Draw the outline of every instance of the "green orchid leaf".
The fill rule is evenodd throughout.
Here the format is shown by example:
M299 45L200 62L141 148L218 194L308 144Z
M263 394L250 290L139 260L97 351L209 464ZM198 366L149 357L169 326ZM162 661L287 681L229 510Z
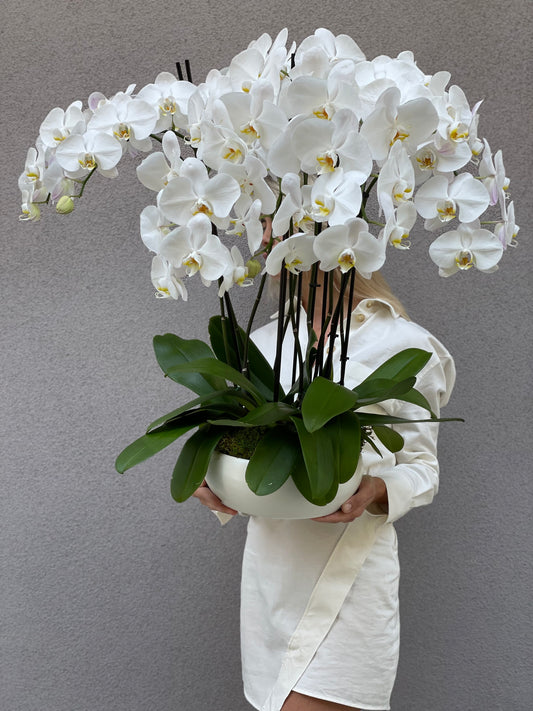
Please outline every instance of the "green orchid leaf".
M400 396L396 395L396 399L412 404L416 405L428 411L433 419L437 419L437 415L433 411L429 403L422 393L413 388L411 390L404 394Z
M388 415L384 415L362 412L357 412L362 425L374 426L374 424L385 424L420 423L425 422L432 423L452 421L460 422L464 422L464 419L460 418L433 418L417 419L405 418Z
M301 454L296 434L281 426L270 429L257 446L250 460L246 470L246 481L251 490L259 496L267 495L279 489L289 477L293 471Z
M400 398L411 390L416 382L416 377L412 376L401 381L385 380L379 379L375 381L370 381L360 389L356 388L353 392L358 396L357 403L357 408L362 407L381 402L390 399L396 399ZM368 396L361 395L361 389ZM373 384L378 384L374 391Z
M295 417L290 417L297 431L308 477L311 497L315 500L321 500L326 497L332 488L332 481L338 486L339 478L332 434L324 427L310 433L305 426L302 419Z
M363 434L362 437L363 443L368 443L380 458L384 458L381 452L371 437L367 434Z
M352 477L357 467L360 455L361 447L361 426L359 417L354 413L350 412L346 412L339 415L328 422L326 427L333 441L334 454L336 461L335 466L339 474L339 482L344 483Z
M374 425L373 430L375 434L382 443L390 452L394 453L400 451L404 445L404 440L402 436L389 427L381 425Z
M139 438L126 447L118 456L115 463L115 467L118 472L122 473L134 466L146 460L169 445L198 424L186 424L184 423L180 426L162 426Z
M356 393L323 377L317 377L309 386L302 402L302 413L303 421L308 432L315 432L321 428L332 418L351 409L357 404L358 398Z
M206 343L197 339L184 339L172 334L168 333L163 335L156 335L153 340L153 346L157 361L165 375L199 395L209 394L214 390L218 391L226 387L225 382L221 379L208 374L203 375L194 371L186 372L177 372L173 370L176 366L200 359L215 359L215 355Z
M272 398L274 389L274 372L272 367L252 340L248 341L248 356L249 376L251 381L267 400ZM211 318L209 322L209 333L212 346L217 358L223 362L227 362L224 344L222 319L220 314ZM230 345L229 364L235 368L239 364L234 352L233 342L230 332L227 336ZM243 329L239 328L237 333L239 350L243 355L246 335ZM230 326L226 320L226 326Z
M210 318L209 322L208 331L212 348L217 358L221 361L226 363L237 370L239 369L239 360L238 356L235 352L235 347L231 333L231 327L228 319L224 319L219 315ZM224 337L226 337L228 348L226 353L225 341Z
M396 381L400 381L418 374L427 363L431 357L430 352L415 348L409 348L399 352L386 361L368 376L356 389L357 390L365 383L371 380L382 379L390 379Z
M331 482L331 486L323 496L317 496L313 495L310 478L307 470L301 450L298 450L298 454L296 462L291 474L295 484L302 496L312 503L319 506L323 506L331 502L336 496L338 489L338 483L334 478Z
M184 373L195 373L208 376L215 376L217 380L221 378L232 382L236 385L240 386L243 390L251 395L257 403L263 404L265 399L259 390L253 385L249 379L233 368L225 363L215 358L203 358L192 362L174 366L169 369L169 376ZM224 387L226 382L222 381Z
M238 408L240 404L249 408L251 404L249 400L242 395L240 390L233 388L224 388L223 390L215 391L192 400L180 407L162 416L155 420L147 427L147 433L163 424L168 423L183 413L191 410L198 405L202 405L220 400L220 404L226 412L231 411L234 407L236 412L239 412Z
M174 468L171 483L171 495L175 501L182 502L189 498L203 482L212 454L223 433L220 428L202 427L188 439L184 445Z
M289 419L290 416L295 414L298 411L294 408L281 402L270 402L253 409L244 416L237 419L219 419L210 421L210 423L219 426L242 427L246 427L269 426L281 421Z

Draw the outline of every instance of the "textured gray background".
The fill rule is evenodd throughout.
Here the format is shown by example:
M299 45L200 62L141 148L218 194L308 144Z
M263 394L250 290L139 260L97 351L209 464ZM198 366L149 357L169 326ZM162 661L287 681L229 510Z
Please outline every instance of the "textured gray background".
M19 223L18 175L40 123L51 107L65 106L97 89L109 95L136 81L141 86L188 57L198 81L211 66L221 66L263 31L290 27L290 37L299 41L320 25L353 36L369 57L412 48L420 67L429 74L447 68L472 102L484 97L480 133L503 151L521 228L519 249L507 251L496 275L466 274L442 281L428 262L423 234L410 255L392 254L386 272L413 317L441 337L455 356L459 373L455 394L446 414L464 416L467 423L443 426L441 444L442 486L434 505L399 522L402 569L402 650L393 711L525 711L531 707L531 557L529 450L531 407L530 330L531 119L531 3L527 1L414 1L332 2L271 0L268 4L202 0L190 4L160 0L96 2L4 0L0 33L4 85L2 92L2 344L4 348L2 436L0 706L8 711L240 711L249 708L241 693L238 620L239 569L246 522L239 518L224 529L195 500L179 506L169 498L169 474L175 453L167 453L121 477L113 469L114 456L153 417L183 402L184 392L160 377L151 352L151 335L171 330L190 336L206 336L206 314L215 310L214 293L193 288L190 305L155 301L149 278L150 259L138 236L138 212L153 199L125 164L117 181L92 180L87 196L69 218L47 213L38 225ZM240 310L250 295L241 291Z

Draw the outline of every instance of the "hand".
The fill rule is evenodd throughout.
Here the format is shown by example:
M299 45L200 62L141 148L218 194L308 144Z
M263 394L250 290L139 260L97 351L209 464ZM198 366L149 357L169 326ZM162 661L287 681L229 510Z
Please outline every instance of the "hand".
M321 522L338 523L340 522L347 523L362 515L365 509L374 504L380 508L382 513L386 513L388 500L386 485L382 479L368 475L363 475L360 485L356 493L345 502L343 504L339 510L329 515L315 518L311 520Z
M201 485L193 494L200 502L211 510L232 515L237 515L237 511L224 505L220 499L209 488L205 480L204 480Z

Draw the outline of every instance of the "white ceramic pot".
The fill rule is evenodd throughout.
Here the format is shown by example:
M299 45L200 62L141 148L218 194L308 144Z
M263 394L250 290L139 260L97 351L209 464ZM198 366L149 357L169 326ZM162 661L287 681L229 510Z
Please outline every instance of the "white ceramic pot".
M361 459L354 475L348 482L340 485L335 500L324 506L314 505L302 496L291 477L275 492L260 497L251 491L245 480L245 473L248 461L214 451L205 479L209 487L225 504L241 513L275 519L307 519L330 514L339 509L342 504L355 493L361 481L363 470Z

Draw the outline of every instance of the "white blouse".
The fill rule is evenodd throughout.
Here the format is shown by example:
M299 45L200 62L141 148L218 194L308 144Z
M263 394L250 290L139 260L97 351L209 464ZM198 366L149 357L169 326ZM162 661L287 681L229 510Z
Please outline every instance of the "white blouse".
M362 453L365 473L383 478L388 492L388 514L365 513L350 523L322 523L310 520L274 520L250 516L243 560L241 591L241 642L244 694L253 707L262 711L279 711L291 690L360 709L388 710L397 667L399 642L397 537L392 523L414 507L430 503L438 488L437 423L415 423L396 426L406 442L402 450L394 455L382 448L383 459L366 446ZM416 387L425 395L436 415L448 401L456 377L452 358L442 344L425 329L399 316L386 301L365 299L352 312L345 386L352 388L387 359L403 349L415 347L430 351L433 355L418 376ZM276 321L256 330L252 338L268 359L273 362L276 333ZM382 404L386 412L403 417L428 417L422 408L392 399ZM289 385L292 367L292 336L286 334L281 377L282 385ZM305 318L301 318L300 341L305 349L307 339ZM334 370L339 374L339 347L334 348ZM218 514L222 523L231 518Z

